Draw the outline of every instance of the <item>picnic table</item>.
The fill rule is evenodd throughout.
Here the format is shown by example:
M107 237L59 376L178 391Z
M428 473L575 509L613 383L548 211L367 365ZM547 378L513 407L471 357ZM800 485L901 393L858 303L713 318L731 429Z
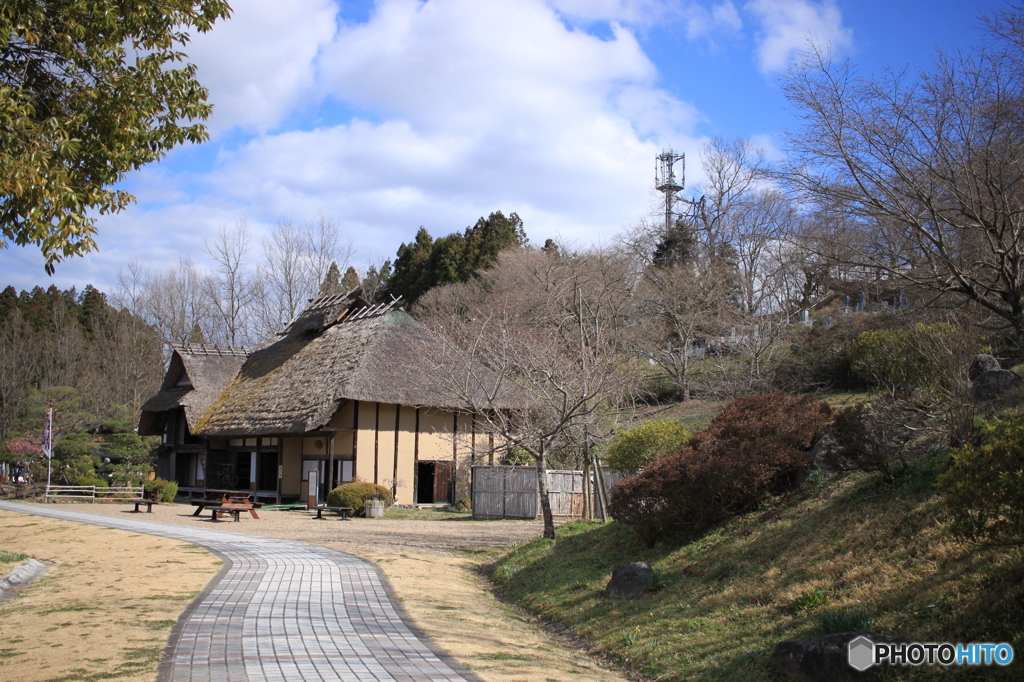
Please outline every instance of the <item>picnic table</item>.
M221 499L205 500L193 500L191 504L197 507L193 515L198 517L204 510L212 510L216 507L217 511L212 511L214 520L218 520L217 516L220 511L229 511L233 510L248 511L255 520L260 518L256 510L262 507L264 503L255 503L250 500L248 496L242 495L222 495ZM239 515L235 513L235 520L237 521Z
M340 507L321 505L317 506L311 507L307 506L307 510L316 510L317 513L315 519L324 520L321 514L325 511L331 511L339 513L341 517L341 520L350 520L350 516L354 508L344 507Z

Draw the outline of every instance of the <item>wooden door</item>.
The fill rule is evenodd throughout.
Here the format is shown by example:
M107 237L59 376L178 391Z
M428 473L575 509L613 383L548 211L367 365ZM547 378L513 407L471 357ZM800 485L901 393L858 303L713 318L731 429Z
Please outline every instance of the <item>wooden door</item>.
M447 502L450 504L454 502L452 497L454 486L455 470L453 462L439 461L434 463L434 481L433 502Z

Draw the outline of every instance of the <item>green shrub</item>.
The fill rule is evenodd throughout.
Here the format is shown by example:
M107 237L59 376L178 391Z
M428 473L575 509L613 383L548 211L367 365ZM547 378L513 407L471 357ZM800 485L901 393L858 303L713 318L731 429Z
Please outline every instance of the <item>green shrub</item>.
M527 450L516 446L512 446L500 457L499 464L507 466L529 466L535 463L534 459Z
M102 479L94 477L84 476L75 479L74 484L76 486L89 486L102 487L104 488L109 487L109 483Z
M463 497L456 500L455 505L456 510L460 512L467 512L471 511L472 505L471 499L467 497Z
M952 449L950 455L951 465L948 471L940 477L939 483L953 518L951 529L955 536L968 540L1018 543L1024 541L1024 414L1016 414L982 422L982 444Z
M656 419L647 421L631 429L618 433L607 447L605 461L612 470L623 475L633 475L660 457L683 447L693 435L679 422L669 419Z
M830 593L823 590L812 590L801 593L793 602L793 608L797 611L808 611L824 605L830 600Z
M160 478L156 478L151 481L146 482L144 486L145 495L151 498L157 493L159 493L161 502L173 502L177 494L179 484L175 481L170 481Z
M383 499L388 507L394 502L391 493L386 487L367 482L354 481L337 487L330 492L327 497L327 506L352 507L354 515L361 515L365 513L365 501L371 499Z
M945 323L923 324L919 323L907 329L866 331L856 337L851 346L850 356L853 371L869 384L882 389L892 396L914 396L922 398L935 398L954 395L962 389L966 382L965 368L972 345L956 327Z
M824 611L817 616L817 633L819 637L836 634L858 631L872 631L873 625L873 618L866 612L860 609L852 608L834 609Z
M639 474L626 478L612 489L610 510L614 518L633 527L650 546L664 535L697 535L726 519L753 509L768 496L797 488L800 474L810 466L809 448L827 427L832 411L826 403L784 394L745 396L734 401L685 447L660 458Z

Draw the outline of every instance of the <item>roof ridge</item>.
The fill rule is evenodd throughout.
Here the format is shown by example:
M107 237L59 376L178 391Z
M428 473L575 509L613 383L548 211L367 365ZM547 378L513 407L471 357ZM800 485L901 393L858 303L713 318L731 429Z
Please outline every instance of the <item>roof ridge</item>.
M240 357L246 357L251 353L253 349L245 346L238 346L183 342L179 343L173 342L169 344L177 352L192 355L242 356Z

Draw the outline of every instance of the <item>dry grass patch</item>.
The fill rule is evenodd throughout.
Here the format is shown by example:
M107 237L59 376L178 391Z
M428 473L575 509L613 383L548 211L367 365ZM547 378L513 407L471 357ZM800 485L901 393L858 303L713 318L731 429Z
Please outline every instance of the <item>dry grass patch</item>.
M39 580L25 588L15 599L0 607L1 677L22 682L59 682L105 680L125 681L153 680L172 627L189 603L218 571L220 563L213 555L194 545L140 534L0 511L0 546L5 551L54 563Z

